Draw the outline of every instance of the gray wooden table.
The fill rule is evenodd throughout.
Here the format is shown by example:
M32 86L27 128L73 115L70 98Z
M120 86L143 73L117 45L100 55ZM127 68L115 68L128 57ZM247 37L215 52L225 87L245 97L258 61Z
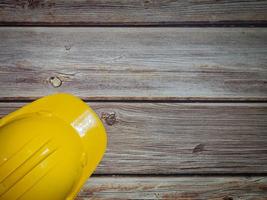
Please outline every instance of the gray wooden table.
M208 0L202 1L161 1L157 0L113 1L36 0L20 1L2 0L0 6L0 117L42 96L57 92L69 92L82 98L97 112L105 124L109 137L108 149L103 160L92 177L84 186L77 199L178 199L182 200L199 199L233 200L240 199L267 200L267 28L267 1Z

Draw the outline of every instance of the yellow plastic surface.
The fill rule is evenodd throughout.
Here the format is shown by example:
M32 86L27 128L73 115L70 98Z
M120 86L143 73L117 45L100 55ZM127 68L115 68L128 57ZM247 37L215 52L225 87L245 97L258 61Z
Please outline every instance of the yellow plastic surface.
M69 94L56 94L45 97L33 102L6 116L0 120L0 200L70 200L74 199L82 186L98 165L104 154L107 142L105 130L101 121L95 113L89 106L79 99Z

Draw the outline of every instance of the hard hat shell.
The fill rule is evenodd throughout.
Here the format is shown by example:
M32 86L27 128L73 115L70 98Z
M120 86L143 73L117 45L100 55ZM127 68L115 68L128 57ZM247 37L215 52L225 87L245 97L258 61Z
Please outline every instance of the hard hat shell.
M90 107L78 98L68 94L57 94L45 97L25 106L14 112L6 116L0 120L0 200L11 200L15 199L26 200L71 200L75 197L84 183L94 170L100 161L105 151L107 142L105 130L101 121Z

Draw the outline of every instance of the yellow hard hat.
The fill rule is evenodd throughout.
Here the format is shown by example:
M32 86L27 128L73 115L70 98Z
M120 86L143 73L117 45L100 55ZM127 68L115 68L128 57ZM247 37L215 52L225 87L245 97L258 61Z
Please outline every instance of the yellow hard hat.
M6 116L0 120L0 200L71 200L75 197L87 179L93 172L103 156L106 148L106 134L103 124L94 111L81 100L69 94L55 94L50 96L45 97L33 102Z

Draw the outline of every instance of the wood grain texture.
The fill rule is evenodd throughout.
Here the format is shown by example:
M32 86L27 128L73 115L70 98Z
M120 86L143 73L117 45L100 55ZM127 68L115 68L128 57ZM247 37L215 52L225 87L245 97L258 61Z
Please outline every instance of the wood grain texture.
M26 99L33 99L54 92L69 92L86 99L130 100L134 99L153 100L157 99L168 100L257 100L267 100L267 29L261 28L139 28L17 28L1 27L0 32L0 88L0 99L13 99L17 100Z
M195 0L189 1L175 0L132 0L128 1L118 0L81 0L77 1L71 0L62 0L58 1L52 0L1 0L0 5L0 24L5 25L9 24L44 25L169 25L220 24L232 25L241 24L245 24L256 25L267 22L267 0L258 1L248 0L239 1L241 0L209 0L201 1Z
M99 115L105 123L108 135L108 148L103 160L97 170L96 174L211 174L259 173L267 173L267 103L252 103L248 104L244 103L89 103L92 107ZM23 105L19 103L0 103L0 115L2 116Z
M150 199L175 200L205 200L209 199L216 200L233 200L237 199L256 200L266 200L267 192L267 177L197 177L92 177L84 186L76 200L103 199L101 200L110 199Z

